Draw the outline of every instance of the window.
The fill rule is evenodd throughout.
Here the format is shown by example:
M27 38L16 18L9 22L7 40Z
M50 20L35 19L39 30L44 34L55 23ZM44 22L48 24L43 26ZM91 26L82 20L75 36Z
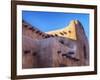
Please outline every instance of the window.
M86 59L87 58L86 49L85 44L83 48L84 52L84 58Z

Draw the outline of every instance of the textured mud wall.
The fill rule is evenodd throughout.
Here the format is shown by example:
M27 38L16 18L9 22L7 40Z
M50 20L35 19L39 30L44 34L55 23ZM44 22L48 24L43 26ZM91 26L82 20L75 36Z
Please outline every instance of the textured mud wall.
M22 67L25 68L36 68L53 67L57 67L74 66L82 66L89 65L89 50L88 41L85 34L84 30L80 22L78 21L73 25L75 25L76 33L77 40L73 40L69 38L66 37L53 35L44 33L34 27L32 29L32 26L25 22L24 21L22 26L23 30L22 36L23 34L22 41L22 56L23 54L22 59L22 64L23 62Z

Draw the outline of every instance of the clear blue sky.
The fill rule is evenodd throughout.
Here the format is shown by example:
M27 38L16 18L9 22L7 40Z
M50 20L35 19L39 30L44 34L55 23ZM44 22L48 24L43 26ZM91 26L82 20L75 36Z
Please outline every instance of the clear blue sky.
M84 28L86 34L89 39L89 14L75 13L70 13L56 12L46 12L32 11L22 11L22 19L26 21L33 26L35 26L42 31L45 32L53 30L60 29L65 27L69 24L71 20L79 20L82 24Z

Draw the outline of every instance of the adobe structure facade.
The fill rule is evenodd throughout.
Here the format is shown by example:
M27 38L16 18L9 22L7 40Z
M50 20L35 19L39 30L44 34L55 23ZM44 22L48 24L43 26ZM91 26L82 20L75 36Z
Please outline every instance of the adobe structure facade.
M40 68L55 67L59 67L76 66L85 66L89 65L89 43L82 25L78 20L74 20L70 22L68 26L62 29L57 30L48 32L43 32L36 28L37 27L32 26L26 22L24 20L22 23L22 68Z

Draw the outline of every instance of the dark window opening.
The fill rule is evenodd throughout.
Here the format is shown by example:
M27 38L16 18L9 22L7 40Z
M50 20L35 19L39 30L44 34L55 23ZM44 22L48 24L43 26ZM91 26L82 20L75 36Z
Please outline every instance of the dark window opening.
M63 54L61 55L63 56L67 56L67 53Z
M83 47L84 53L84 58L86 59L87 58L86 47L85 46Z
M75 61L79 61L80 60L76 58L71 56L66 53L65 53L63 54L62 55L62 56L66 56L65 57Z
M35 52L34 51L32 55L35 56L38 54Z
M74 54L74 52L68 52L69 56L70 55Z
M27 50L23 52L25 53L23 54L27 54L31 52L30 50Z
M62 40L58 41L62 44L64 44L64 41Z
M57 51L58 54L62 53L60 52L62 51Z

